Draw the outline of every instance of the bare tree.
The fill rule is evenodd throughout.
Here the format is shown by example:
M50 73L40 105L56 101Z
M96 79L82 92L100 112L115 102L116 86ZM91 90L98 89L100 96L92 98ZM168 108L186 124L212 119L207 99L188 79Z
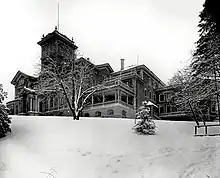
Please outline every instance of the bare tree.
M175 73L173 77L169 80L168 84L173 86L175 91L174 95L171 97L170 102L171 104L178 105L182 111L183 110L187 114L189 110L191 111L193 120L195 121L198 126L199 124L199 123L193 107L192 100L192 95L191 97L192 92L190 90L191 76L191 72L190 68L187 67Z
M83 109L91 95L100 89L107 88L101 81L96 81L94 76L97 71L96 66L86 59L82 58L75 60L75 57L71 59L67 59L57 60L54 58L48 56L42 63L41 66L38 83L36 88L37 88L38 93L47 96L57 94L64 96L68 105L68 107L72 113L74 120L79 120L80 113Z

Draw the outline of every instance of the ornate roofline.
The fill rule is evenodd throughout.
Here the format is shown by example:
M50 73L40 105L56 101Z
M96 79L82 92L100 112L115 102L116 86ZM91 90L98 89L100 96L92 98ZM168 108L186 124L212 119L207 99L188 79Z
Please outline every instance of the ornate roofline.
M155 75L148 67L143 64L141 65L133 66L129 68L124 68L126 69L120 70L118 71L113 73L112 75L119 75L127 72L132 69L136 69L134 70L139 69L141 68L145 70L143 71L145 71L155 79L159 82L165 86L167 85Z
M71 46L75 48L73 49L77 49L78 48L75 44L73 40L71 40L66 36L62 34L56 29L51 33L47 34L47 35L42 37L42 39L38 42L36 43L41 46L42 45L44 44L49 40L55 37L57 37L57 38L66 42Z
M34 80L37 80L37 77L31 76L24 73L19 70L14 77L11 82L11 84L15 85L20 77L23 76L26 78L30 78Z
M113 73L114 71L110 65L109 63L102 63L104 64L95 65L100 69L101 68L105 68L105 67L109 69L110 73Z

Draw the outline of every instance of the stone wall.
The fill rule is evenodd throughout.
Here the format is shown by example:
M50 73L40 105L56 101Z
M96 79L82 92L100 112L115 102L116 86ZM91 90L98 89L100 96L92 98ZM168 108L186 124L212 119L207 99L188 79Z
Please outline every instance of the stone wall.
M83 111L83 116L92 117L107 117L124 118L134 118L135 116L135 110L126 106L123 105L119 103L114 103L116 104L111 104L99 106L91 107L84 110ZM98 112L101 112L101 115L98 114ZM125 115L123 115L123 112L127 114ZM113 114L112 112L111 110L113 110Z

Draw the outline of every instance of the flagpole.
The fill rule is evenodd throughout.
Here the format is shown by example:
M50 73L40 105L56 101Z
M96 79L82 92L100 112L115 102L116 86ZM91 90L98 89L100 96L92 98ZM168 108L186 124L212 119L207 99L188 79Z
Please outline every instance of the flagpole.
M57 24L58 32L59 30L59 0L58 2L58 11Z

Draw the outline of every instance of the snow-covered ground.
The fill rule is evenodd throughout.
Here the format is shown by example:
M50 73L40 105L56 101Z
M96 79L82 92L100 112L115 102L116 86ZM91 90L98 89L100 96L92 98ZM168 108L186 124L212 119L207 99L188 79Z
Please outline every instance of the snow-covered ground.
M208 178L206 177L215 178L220 177L220 137L194 137L194 122L189 122L155 121L157 126L157 134L149 136L137 135L132 132L133 120L125 119L118 119L102 118L98 119L90 118L83 118L79 121L74 121L69 117L17 117L14 116L12 120L12 134L5 138L0 140L0 178L50 178L54 177L59 178L179 178Z

